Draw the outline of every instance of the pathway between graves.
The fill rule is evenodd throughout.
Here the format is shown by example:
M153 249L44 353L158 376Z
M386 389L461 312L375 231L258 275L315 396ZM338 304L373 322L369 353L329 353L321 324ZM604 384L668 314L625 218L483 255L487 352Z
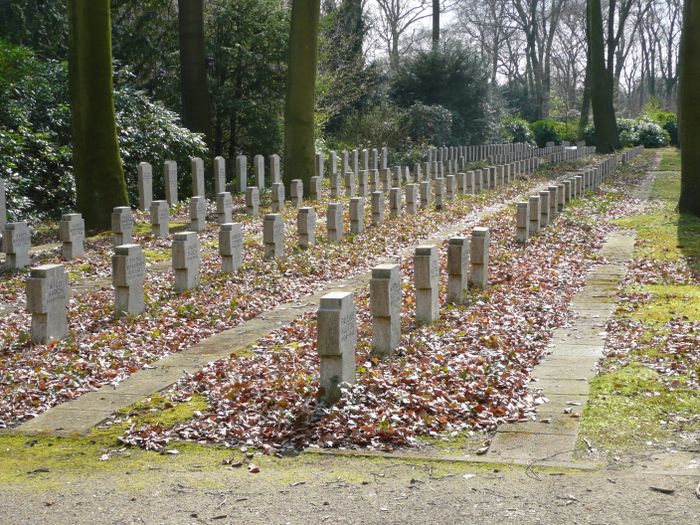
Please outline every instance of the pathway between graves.
M170 355L135 373L115 387L109 385L83 395L76 399L57 406L14 429L8 429L8 433L65 435L85 434L117 410L141 400L154 393L167 389L186 373L195 373L209 363L228 356L247 347L277 329L289 324L304 314L316 311L321 297L331 291L354 291L369 285L371 269L353 277L330 284L320 291L294 302L280 305L273 310L262 313L255 318L238 326L215 335L183 351ZM467 228L476 224L486 216L497 212L520 200L525 196L546 189L553 181L548 181L512 199L484 209L467 220L453 225L415 244L439 244ZM401 252L400 258L412 256L415 246L410 246ZM394 264L395 259L387 259L376 263L390 262Z
M498 428L485 459L493 461L538 464L568 463L574 460L573 454L576 446L580 415L588 399L589 383L594 375L593 369L597 361L603 357L606 326L616 307L615 300L619 283L626 275L628 265L632 257L635 243L635 233L627 231L618 231L610 234L599 253L606 259L608 263L595 266L587 277L585 286L574 297L572 307L577 315L574 325L556 330L550 344L551 353L534 369L532 374L538 381L532 384L533 388L541 388L549 402L537 408L537 421L505 424ZM642 200L648 199L654 179L654 172L650 171L647 178L633 195Z

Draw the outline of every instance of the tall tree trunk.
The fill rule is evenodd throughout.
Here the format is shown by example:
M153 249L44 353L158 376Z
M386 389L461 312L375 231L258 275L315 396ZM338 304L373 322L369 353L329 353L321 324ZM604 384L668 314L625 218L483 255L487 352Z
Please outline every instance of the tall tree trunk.
M212 151L212 129L210 99L207 81L205 40L204 33L203 0L178 0L179 44L182 108L182 114L183 124L190 130L204 134L208 146Z
M588 57L587 61L584 80L582 98L582 102L578 130L578 136L579 140L584 140L585 135L585 131L588 125L591 100L590 64L590 60Z
M109 0L69 0L68 7L70 33L69 50L69 82L72 123L73 161L77 193L77 207L90 229L106 229L110 228L112 207L129 205L117 138L113 95L110 5Z
M601 0L587 0L588 43L589 47L590 66L591 98L594 121L596 132L596 152L601 153L609 153L619 148L619 140L616 119L614 111L612 77L606 69L605 64L601 7Z
M681 187L679 203L679 211L700 217L700 32L700 0L685 0L680 54L679 113L680 122L679 135L681 146Z
M433 0L432 5L432 39L433 49L437 49L439 43L440 37L440 0Z
M314 139L314 123L315 89L317 66L319 21L320 15L320 0L293 0L290 30L288 71L287 76L285 115L285 147L283 180L288 191L292 179L302 179L306 193L310 186L310 179L314 171L315 150Z

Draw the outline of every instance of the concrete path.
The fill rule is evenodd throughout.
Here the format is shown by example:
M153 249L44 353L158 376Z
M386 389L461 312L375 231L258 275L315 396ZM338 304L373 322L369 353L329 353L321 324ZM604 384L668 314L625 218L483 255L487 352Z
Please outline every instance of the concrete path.
M86 434L118 409L143 399L156 392L167 389L186 373L194 373L209 363L228 356L247 347L277 329L289 324L304 314L316 311L321 296L335 290L354 291L368 285L371 277L371 268L353 277L334 283L330 283L317 293L305 297L296 302L284 304L234 328L224 331L181 352L172 354L137 372L115 387L105 386L96 391L87 393L76 399L57 406L14 429L8 429L9 433L59 435ZM545 189L552 182L545 182L507 201L485 209L469 218L444 229L429 238L420 241L402 251L400 257L411 257L416 244L438 244L472 226L488 215L499 211L522 199L525 195ZM396 262L393 258L375 263Z
M588 399L589 384L594 375L594 366L603 355L606 337L605 328L614 311L618 286L627 273L627 267L632 257L635 243L635 233L628 231L616 231L609 236L599 253L607 260L607 264L598 265L588 274L584 288L573 298L572 307L577 316L574 326L556 329L550 345L551 352L533 371L533 388L541 388L549 402L537 408L537 421L502 425L498 428L486 458L501 462L523 462L544 464L574 461L574 452L576 448L579 418ZM633 195L644 200L648 199L654 177L648 177Z

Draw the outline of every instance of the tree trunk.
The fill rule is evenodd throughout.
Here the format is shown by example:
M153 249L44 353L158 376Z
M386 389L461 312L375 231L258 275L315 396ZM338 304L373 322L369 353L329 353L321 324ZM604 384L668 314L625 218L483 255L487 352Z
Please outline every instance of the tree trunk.
M320 8L320 0L293 0L290 30L288 71L287 76L285 115L285 146L283 179L289 196L290 181L300 178L303 182L306 194L310 186L310 179L314 172L315 151L314 134L315 86L316 81Z
M203 0L178 0L179 44L180 68L180 80L182 104L182 116L183 124L190 130L204 134L207 145L212 151L212 129L210 100L207 80L204 32Z
M680 53L679 114L680 121L679 134L681 145L681 187L679 205L679 212L700 216L700 58L700 0L685 0Z
M72 123L73 162L77 193L77 207L83 216L89 229L110 229L112 207L129 205L117 137L113 96L110 6L109 0L69 0L68 7L70 33L69 50L69 82Z
M437 49L439 43L440 37L440 0L433 0L432 5L432 37L433 49Z
M582 98L582 102L578 130L578 136L579 140L584 140L585 135L585 131L588 125L591 100L590 64L590 58L587 58L587 61L584 80Z
M601 4L601 0L588 0L587 7L588 38L590 65L591 99L596 135L596 152L601 153L609 153L619 148L619 140L616 119L614 111L612 78L605 66Z

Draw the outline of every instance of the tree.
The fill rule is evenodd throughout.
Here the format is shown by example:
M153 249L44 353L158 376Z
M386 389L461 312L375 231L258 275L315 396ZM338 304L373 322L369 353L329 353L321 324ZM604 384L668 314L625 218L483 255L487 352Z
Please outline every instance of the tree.
M129 205L117 139L113 93L110 12L109 0L70 0L68 4L69 22L69 83L72 124L74 169L77 193L77 206L89 228L109 228L113 207Z
M601 0L588 0L587 7L587 25L589 69L591 85L591 98L596 135L596 152L601 153L609 153L619 148L619 140L613 102L613 78L610 70L605 67Z
M285 145L283 181L288 190L292 180L297 179L302 180L306 191L310 185L310 179L314 171L315 150L314 139L314 116L316 73L318 50L318 34L320 14L320 0L293 0L290 28L289 55L285 108Z
M211 108L207 81L204 27L203 0L178 0L180 72L181 80L182 112L183 124L192 131L200 132L205 135L207 144L211 146L212 140Z
M685 0L680 55L680 138L682 146L681 153L681 189L679 203L679 212L700 216L700 58L700 0Z
M428 9L431 0L376 0L378 12L377 21L377 31L379 39L384 43L389 57L390 65L394 70L398 67L401 39L408 31L410 27L415 25L418 21L434 15ZM405 46L410 49L411 45Z
M432 38L433 48L436 49L438 48L440 37L440 0L433 0L432 7Z

